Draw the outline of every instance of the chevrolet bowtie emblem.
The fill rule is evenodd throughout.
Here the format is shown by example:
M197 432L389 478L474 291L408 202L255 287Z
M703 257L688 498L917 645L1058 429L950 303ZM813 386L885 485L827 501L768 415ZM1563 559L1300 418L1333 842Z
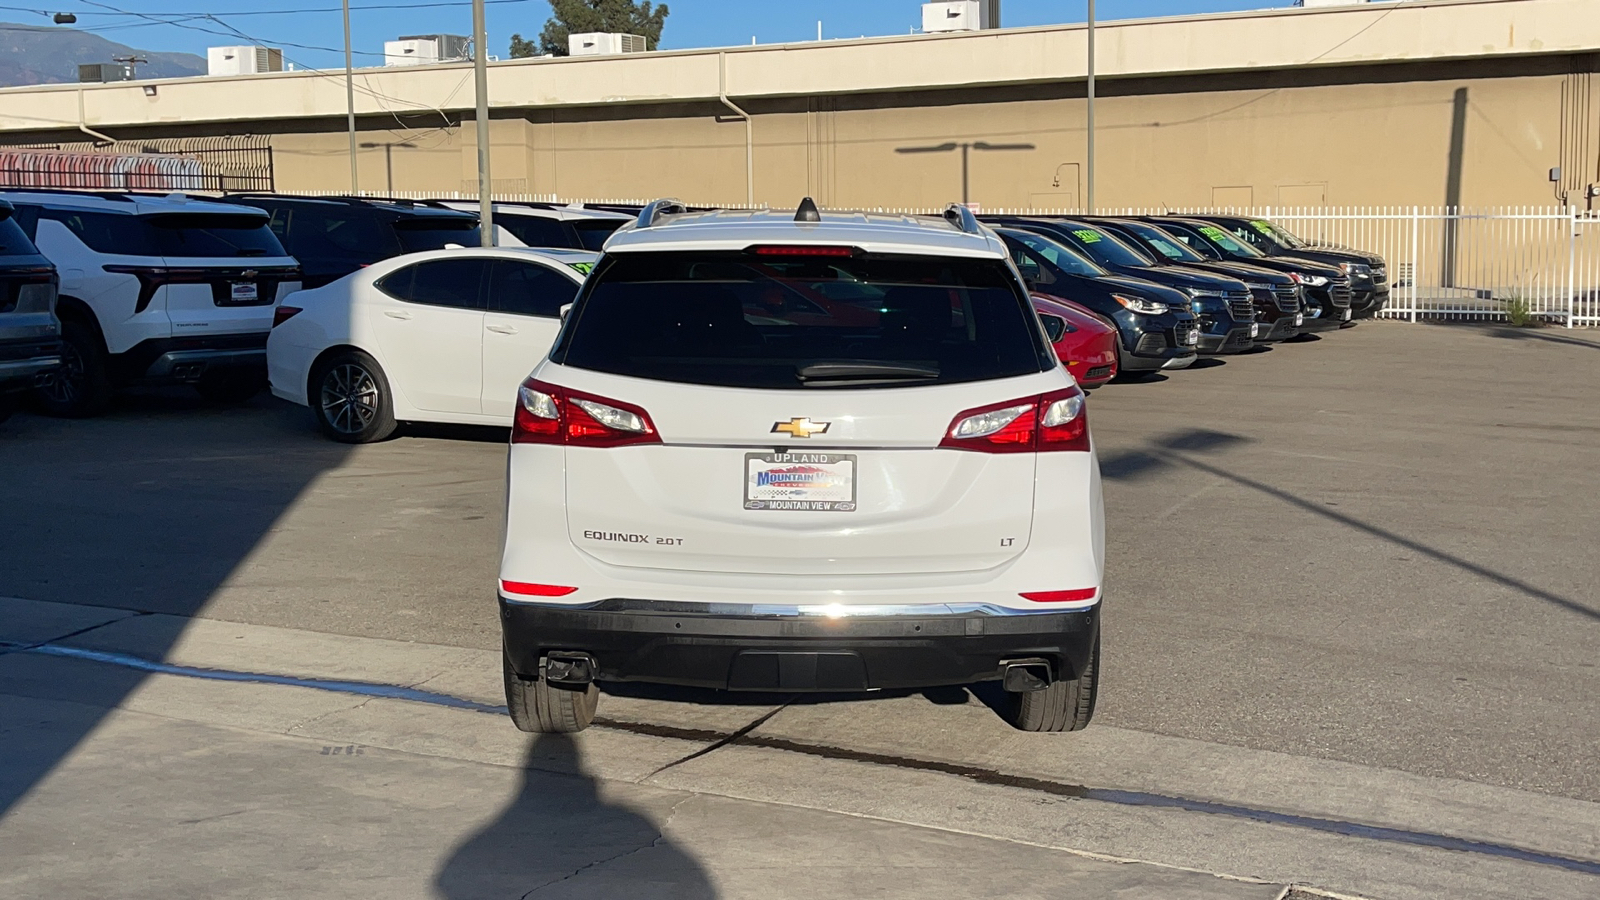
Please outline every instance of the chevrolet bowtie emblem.
M822 434L827 432L831 423L827 422L814 423L808 418L793 418L787 422L778 422L773 425L770 433L786 433L795 438L808 438L813 434Z
M258 270L248 269L240 272L240 277L247 279L255 279L259 274Z

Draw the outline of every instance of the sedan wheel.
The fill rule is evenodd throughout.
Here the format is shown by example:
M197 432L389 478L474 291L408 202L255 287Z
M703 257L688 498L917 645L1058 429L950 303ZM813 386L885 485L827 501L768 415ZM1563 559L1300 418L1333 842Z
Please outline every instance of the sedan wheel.
M396 428L389 388L381 367L368 355L359 351L345 351L320 365L314 380L313 407L323 431L332 439L346 443L366 443L380 441L392 435Z

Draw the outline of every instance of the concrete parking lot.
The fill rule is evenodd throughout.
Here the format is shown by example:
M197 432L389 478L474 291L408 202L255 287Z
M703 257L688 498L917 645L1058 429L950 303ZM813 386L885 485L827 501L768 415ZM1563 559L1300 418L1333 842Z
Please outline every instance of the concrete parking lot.
M1002 724L980 689L855 698L794 698L633 689L602 698L603 725L572 739L527 739L498 714L498 633L493 600L505 455L503 431L434 428L353 450L323 441L303 411L266 398L220 410L178 391L129 395L109 417L78 422L22 416L0 426L0 598L0 778L0 893L10 897L129 896L608 896L872 895L1278 897L1292 884L1368 897L1595 897L1600 885L1600 567L1595 487L1600 474L1600 338L1582 332L1368 322L1352 330L1095 392L1089 410L1106 482L1108 558L1104 689L1093 726L1078 735L1023 735ZM425 693L376 696L354 682L401 686Z

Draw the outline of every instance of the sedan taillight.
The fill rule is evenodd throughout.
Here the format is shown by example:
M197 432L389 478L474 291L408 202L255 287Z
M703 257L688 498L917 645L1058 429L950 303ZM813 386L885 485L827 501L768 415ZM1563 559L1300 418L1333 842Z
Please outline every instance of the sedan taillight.
M513 443L536 443L594 447L611 447L662 442L647 412L637 406L541 382L530 378L519 387L511 439Z
M954 418L939 446L943 448L995 453L1062 451L1089 451L1090 442L1084 396L1078 388L1073 388L963 411Z
M272 327L275 328L281 325L297 314L302 311L302 308L291 306L280 305L274 308Z

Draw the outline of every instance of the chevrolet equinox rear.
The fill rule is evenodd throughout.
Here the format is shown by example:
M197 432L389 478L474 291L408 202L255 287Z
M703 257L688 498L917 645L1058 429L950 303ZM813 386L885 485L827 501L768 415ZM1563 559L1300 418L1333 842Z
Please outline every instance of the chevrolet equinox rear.
M507 527L499 583L507 700L514 723L527 732L577 731L590 723L598 702L597 682L641 682L781 693L870 691L998 682L1010 722L1027 731L1075 731L1090 722L1096 694L1104 537L1100 479L1083 394L1054 355L1003 243L962 208L923 218L818 212L808 198L795 214L688 211L659 200L611 237L550 352L520 388L509 454Z

